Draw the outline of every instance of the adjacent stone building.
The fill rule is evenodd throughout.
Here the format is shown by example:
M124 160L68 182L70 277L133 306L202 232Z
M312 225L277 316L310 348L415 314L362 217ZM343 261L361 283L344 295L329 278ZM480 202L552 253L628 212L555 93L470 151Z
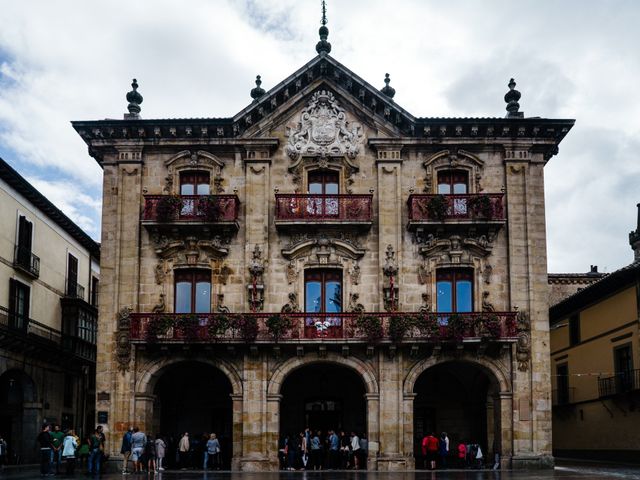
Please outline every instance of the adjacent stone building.
M553 379L553 439L554 451L557 455L578 458L603 459L638 462L640 435L637 427L640 416L637 407L640 395L640 358L638 349L640 309L640 207L639 203L637 228L629 234L629 240L634 253L634 262L607 275L554 305L550 308L551 348L551 372Z
M484 451L500 451L503 467L551 466L551 407L545 219L543 168L575 121L523 117L513 79L508 85L506 118L417 118L396 103L388 74L379 91L329 55L328 30L322 26L316 57L267 92L257 77L251 103L232 118L143 120L139 115L142 99L135 79L127 98L130 110L123 120L77 121L72 124L104 171L103 225L96 407L112 454L119 453L121 435L129 425L175 437L182 431L219 433L226 464L237 470L270 470L278 468L277 451L282 436L305 428L354 430L369 439L368 469L396 470L423 466L419 444L424 433L447 431L454 445L461 440L480 442Z
M8 462L13 463L36 463L40 458L34 441L42 423L59 423L65 428L73 428L81 435L93 427L95 400L94 391L100 247L93 240L7 163L0 158L0 433L8 444Z

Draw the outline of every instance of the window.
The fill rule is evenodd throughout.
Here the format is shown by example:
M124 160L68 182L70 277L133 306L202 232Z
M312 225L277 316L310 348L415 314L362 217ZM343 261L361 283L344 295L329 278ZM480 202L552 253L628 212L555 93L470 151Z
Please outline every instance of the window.
M211 309L211 273L207 270L179 270L175 272L175 313L210 313Z
M312 195L339 195L339 176L337 172L325 171L311 171L308 177L308 193ZM330 198L314 198L310 199L307 205L307 213L313 216L338 216L339 212L339 206L338 199L334 197Z
M96 345L97 335L97 327L95 318L91 315L84 309L79 309L78 314L77 332L75 332L78 338L92 344Z
M460 170L447 170L438 172L438 194L468 194L468 172Z
M69 253L68 256L67 281L67 295L71 297L81 297L80 293L80 289L77 282L78 276L78 259Z
M94 277L92 277L91 286L91 305L98 308L99 282L98 278Z
M208 195L210 191L210 176L208 172L202 171L186 171L180 173L180 195Z
M559 405L565 405L569 403L569 377L568 366L565 362L565 364L556 365L557 390L556 399L556 403Z
M18 233L18 239L16 257L16 262L24 268L31 269L32 239L33 224L25 218L27 217L21 215L19 216Z
M570 345L572 346L580 343L581 339L580 330L580 318L579 314L573 314L569 319L569 329Z
M309 270L305 272L305 312L322 313L340 313L342 310L342 283L341 272L334 270Z
M14 279L10 279L9 317L9 324L12 328L21 329L26 329L28 325L29 315L30 291L30 287Z
M638 387L638 385L634 385L634 379L632 349L631 343L614 348L614 363L616 379L616 392L628 392Z
M437 271L437 282L436 286L437 290L437 311L442 313L461 312L469 312L473 311L473 271L466 269L443 269Z

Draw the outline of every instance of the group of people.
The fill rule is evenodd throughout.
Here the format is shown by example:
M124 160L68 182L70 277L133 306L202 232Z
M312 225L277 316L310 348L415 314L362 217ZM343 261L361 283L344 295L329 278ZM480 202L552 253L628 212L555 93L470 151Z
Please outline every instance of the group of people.
M123 463L122 474L139 474L144 472L155 473L165 470L165 460L170 447L173 443L172 439L165 440L161 435L157 435L155 439L147 435L134 426L129 428L125 433L122 440L121 453L123 457ZM188 432L184 432L177 445L177 465L180 469L197 468L201 465L203 470L214 469L220 470L222 466L220 441L215 433L203 434L203 440L191 441ZM196 451L202 454L200 464L194 463L194 456L199 456ZM133 470L129 471L129 462L133 463ZM194 449L194 444L198 444L201 448Z
M99 474L103 458L105 437L100 425L92 434L82 441L71 427L62 432L60 425L55 425L44 424L36 439L40 454L40 476L57 475L61 474L61 466L65 465L65 473L72 476L75 472L76 462L79 459L83 467L86 460L88 474Z
M459 442L452 453L451 448L451 443L446 432L442 432L439 438L432 432L423 437L421 443L421 451L425 469L434 470L437 468L445 469L449 467L449 461L455 459L453 466L460 468L482 468L485 464L485 458L481 446L476 443L466 443L463 441ZM496 452L493 467L494 471L499 468L499 456Z
M307 427L296 435L292 433L282 438L279 447L279 461L281 470L361 469L366 467L368 443L364 435L358 436L353 430L348 436L343 429L340 433L330 429L325 436L321 430L313 431Z

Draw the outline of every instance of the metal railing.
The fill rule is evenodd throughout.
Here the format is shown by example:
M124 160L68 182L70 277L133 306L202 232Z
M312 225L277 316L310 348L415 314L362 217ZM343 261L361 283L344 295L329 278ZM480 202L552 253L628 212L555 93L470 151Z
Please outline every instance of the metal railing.
M372 200L373 196L368 194L356 195L349 194L335 195L288 194L275 194L276 205L275 221L325 222L332 221L345 223L354 222L372 222Z
M605 397L634 391L640 389L640 370L638 369L633 370L621 371L612 376L598 378L598 387L599 397Z
M430 194L411 194L408 199L409 221L421 221L438 222L451 219L486 221L501 221L505 219L503 203L503 193L497 194L454 194L450 195Z
M235 195L144 195L144 209L142 215L142 220L146 221L169 222L202 222L206 223L227 222L237 221L239 209L239 198Z
M316 340L349 340L365 342L392 341L425 341L429 342L460 341L476 339L497 340L513 340L516 336L516 312L474 313L417 313L395 312L390 313L270 313L212 314L135 313L131 315L131 339L140 342L213 342L217 341L240 342L259 342Z
M15 249L14 260L14 266L19 268L36 277L40 276L39 275L40 263L40 258L32 253L31 249L20 245L16 245Z

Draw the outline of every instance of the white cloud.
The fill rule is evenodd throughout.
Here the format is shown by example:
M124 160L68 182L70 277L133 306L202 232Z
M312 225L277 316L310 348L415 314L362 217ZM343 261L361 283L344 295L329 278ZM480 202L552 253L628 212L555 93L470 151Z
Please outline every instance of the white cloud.
M578 119L576 125L546 169L549 261L551 271L585 271L592 262L615 269L631 261L631 252L625 241L635 219L635 202L640 201L633 139L640 131L640 101L635 92L640 65L637 47L640 43L640 3L625 1L488 1L354 0L329 3L328 15L333 57L373 84L382 88L384 73L390 72L397 102L417 116L504 116L506 84L513 75L523 95L520 104L527 115ZM165 0L91 2L34 0L28 2L0 1L0 151L13 151L19 171L35 169L34 177L56 174L56 181L47 185L78 185L81 196L66 204L73 218L91 228L90 219L100 215L92 193L101 186L101 172L68 122L73 120L123 117L131 77L137 77L143 97L142 114L144 118L231 116L247 105L255 74L260 74L267 90L314 57L320 17L319 2L290 0L192 0L188 3Z

